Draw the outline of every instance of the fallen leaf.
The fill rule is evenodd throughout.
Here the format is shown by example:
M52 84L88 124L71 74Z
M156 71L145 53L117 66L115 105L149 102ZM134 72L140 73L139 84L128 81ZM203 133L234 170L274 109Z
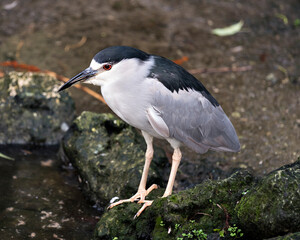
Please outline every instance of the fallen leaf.
M276 14L276 17L282 20L285 25L288 25L288 19L285 15L281 14Z
M18 1L13 1L12 3L6 4L3 6L3 9L8 10L10 10L14 8L18 5Z
M0 157L6 159L14 161L14 158L12 158L8 156L1 153L0 152Z
M212 30L212 33L219 36L226 36L233 35L239 32L241 29L244 23L242 20L241 21L237 23L227 27L223 28L217 28Z
M241 114L239 112L235 111L236 112L232 112L231 116L235 118L240 118L241 116Z

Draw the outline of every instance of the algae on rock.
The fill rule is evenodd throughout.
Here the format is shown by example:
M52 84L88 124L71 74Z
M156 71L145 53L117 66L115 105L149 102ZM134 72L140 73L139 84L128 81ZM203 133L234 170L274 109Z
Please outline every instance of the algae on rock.
M100 204L101 206L108 205L111 198L115 197L124 198L128 198L135 194L137 190L141 176L145 159L145 144L143 138L131 127L111 114L100 114L88 112L83 112L75 121L63 139L63 149L66 156L78 170L83 183L83 187L91 200ZM164 167L168 162L161 151L156 151L149 171L148 184L156 183L161 186L165 184L160 177L160 169Z
M247 171L238 171L226 179L215 181L208 180L190 189L172 195L166 198L160 198L163 192L162 188L149 193L148 199L154 199L153 204L142 213L137 219L132 219L142 205L135 203L125 203L106 211L102 216L95 230L95 239L111 239L115 238L128 240L145 239L179 239L187 236L194 237L198 234L207 235L207 239L218 239L222 234L226 239L230 239L230 229L236 228L242 234L236 237L243 239L263 239L300 231L300 159L294 163L280 168L260 179L256 179ZM91 198L102 206L107 206L110 199L115 196L122 198L128 198L136 192L144 163L145 144L143 139L136 133L134 129L110 114L100 114L85 112L77 118L63 139L63 148L65 153L78 170L82 180L84 188ZM160 172L168 160L155 156L149 174L148 184L155 183L161 184Z
M220 181L207 181L198 185L191 189L183 191L165 198L157 198L151 206L144 211L138 219L133 220L132 217L141 206L134 203L123 204L104 213L97 225L95 232L95 239L111 239L116 236L120 239L179 239L185 236L195 237L194 233L201 233L211 239L220 239L221 231L226 239L232 239L229 229L237 228L233 236L240 239L263 239L291 233L284 237L280 237L275 239L293 239L299 235L300 227L300 159L293 164L284 166L272 172L263 178L258 180L246 171L238 171L230 177ZM240 231L241 235L234 235Z
M57 93L60 83L56 79L45 74L28 72L27 73L19 72L11 72L0 79L0 144L19 144L42 145L58 145L64 133L75 116L75 106L73 101L67 92Z
M249 232L253 237L269 237L286 234L286 233L300 231L300 158L295 163L284 166L270 173L261 180L255 187L250 190L248 194L244 196L236 207L237 216L238 216L240 224L251 233ZM251 229L256 229L253 233Z
M300 238L300 232L294 232L296 233L292 233L282 236L280 236L272 238L268 238L267 240L299 240Z
M123 204L112 209L104 213L99 222L95 231L95 238L100 239L111 239L116 236L120 239L176 239L189 232L192 228L197 231L201 230L205 233L213 233L216 228L223 229L226 225L226 221L229 221L228 214L231 217L230 222L234 222L237 220L234 215L234 208L236 204L242 197L245 191L249 189L253 183L253 177L248 171L238 172L226 179L218 181L207 181L191 189L183 191L165 198L157 198L150 207L145 210L137 219L133 220L133 216L137 212L141 205L134 203Z

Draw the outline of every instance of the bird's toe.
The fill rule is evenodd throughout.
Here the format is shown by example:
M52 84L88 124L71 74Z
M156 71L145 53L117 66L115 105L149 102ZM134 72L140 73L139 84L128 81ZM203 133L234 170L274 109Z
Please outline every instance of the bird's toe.
M123 199L125 200L120 200L116 202L109 205L107 209L110 209L125 202L129 202L132 200L130 199Z
M148 207L152 205L153 201L154 200L145 200L143 205L139 210L134 217L134 219L135 219L140 216L143 211Z

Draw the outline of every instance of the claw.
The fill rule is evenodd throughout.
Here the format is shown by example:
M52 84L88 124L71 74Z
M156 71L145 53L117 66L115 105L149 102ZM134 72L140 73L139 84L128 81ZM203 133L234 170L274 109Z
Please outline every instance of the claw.
M153 201L154 200L145 200L143 205L139 210L134 217L134 219L135 219L140 216L140 215L147 207L152 205Z

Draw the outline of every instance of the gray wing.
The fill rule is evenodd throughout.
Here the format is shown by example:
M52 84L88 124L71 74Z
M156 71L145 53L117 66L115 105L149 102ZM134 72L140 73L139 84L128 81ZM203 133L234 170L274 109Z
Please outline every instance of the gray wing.
M205 97L199 92L191 89L175 91L172 92L161 84L161 83L157 81L153 84L157 85L155 88L156 90L153 96L154 100L152 104L155 110L167 126L169 131L169 137L178 140L197 152L204 153L209 149L220 151L230 151L234 152L239 151L240 147L239 141L234 128L232 124L220 106L215 106Z

